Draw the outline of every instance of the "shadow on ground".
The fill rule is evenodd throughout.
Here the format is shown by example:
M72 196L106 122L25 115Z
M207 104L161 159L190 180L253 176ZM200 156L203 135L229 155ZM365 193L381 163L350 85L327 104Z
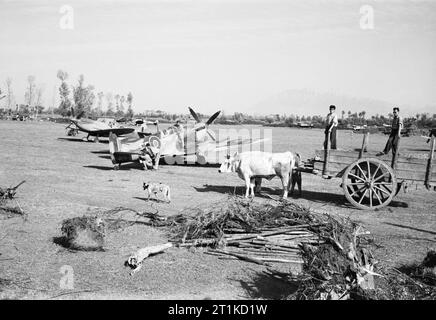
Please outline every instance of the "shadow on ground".
M214 167L219 168L220 166L220 164L208 163L204 164L196 163L167 163L165 159L166 158L161 158L159 162L159 165L162 166L174 166L193 167Z
M192 187L198 192L212 192L224 194L235 195L245 196L245 186L239 186L217 185L210 185L206 184L201 187ZM281 196L282 191L278 189L266 188L262 188L262 193L256 193L256 197L271 199L268 195L272 195Z
M105 250L103 248L91 247L72 247L66 236L60 236L58 237L53 237L52 240L55 244L67 249L75 252L78 251L99 251L101 252Z
M109 142L110 141L101 140L98 142L84 140L81 138L68 138L60 137L56 139L61 140L75 142L92 143L101 143L108 144Z
M137 163L128 163L120 165L118 170L130 170L132 169L139 170L143 171L143 168ZM82 167L97 169L105 171L114 170L114 166L103 166L91 165L87 165Z
M383 224L389 225L397 227L411 230L418 231L434 235L436 235L436 232L434 231L427 230L413 227L405 225L392 223L387 222L383 222Z
M257 272L251 281L249 282L238 279L241 286L245 291L248 296L252 299L267 299L271 300L286 299L290 295L294 293L298 288L298 282L289 279L290 274L271 270L267 271Z
M301 196L296 190L293 195L289 194L289 198L296 199L305 199L316 202L329 203L348 208L352 207L346 200L344 196L336 194L323 192L309 191L302 191ZM225 194L245 195L245 186L212 185L207 184L200 187L193 187L198 192L213 192ZM279 197L283 194L281 188L274 188L262 187L261 193L256 193L256 197L266 198L271 199L270 195L273 195Z
M88 166L84 166L82 167L89 168L103 170L105 171L114 170L113 167L113 166L108 167L106 166L100 166L90 165L86 165Z
M150 202L163 203L169 203L168 201L156 198L152 198L151 196L151 198L139 197L132 197L139 200L147 201L146 202L152 201Z
M343 194L313 191L306 190L302 191L301 196L296 189L293 194L289 194L288 199L303 199L315 202L316 203L329 204L348 209L356 209L353 205L349 203ZM193 187L198 192L212 192L225 194L245 196L245 186L214 185L205 184L201 187ZM261 193L256 193L256 197L268 199L280 200L282 193L281 188L272 188L262 187ZM409 204L399 201L392 201L387 207L396 207L407 208ZM382 208L381 210L386 210L386 208ZM271 196L278 197L275 199Z

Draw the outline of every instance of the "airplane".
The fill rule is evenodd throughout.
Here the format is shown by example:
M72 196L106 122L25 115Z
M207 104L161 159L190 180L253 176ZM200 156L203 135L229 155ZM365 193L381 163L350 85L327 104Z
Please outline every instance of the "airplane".
M123 135L131 133L135 131L135 128L125 127L121 127L114 121L108 121L108 119L102 118L97 120L85 119L80 118L85 113L83 112L74 119L70 119L71 123L66 127L68 136L73 136L77 135L79 131L87 133L87 137L82 139L85 141L90 141L89 137L95 137L91 140L99 143L99 137L109 137L110 133L114 133L118 135ZM72 107L72 112L74 116L74 111Z
M156 162L162 158L169 160L174 160L174 163L180 163L180 161L189 157L193 158L196 163L206 163L206 158L209 153L228 150L232 146L240 146L244 144L249 144L258 143L267 139L258 139L256 142L251 139L240 139L217 141L215 132L208 128L219 115L221 111L215 112L206 122L202 122L198 115L192 108L188 108L190 113L195 121L194 125L190 129L186 124L186 128L178 121L173 125L163 130L157 129L157 133L150 133L140 136L138 132L132 133L123 137L118 137L113 133L109 135L109 150L111 155L111 159L115 170L119 170L121 163L140 161L143 156L147 144L151 149L156 157Z

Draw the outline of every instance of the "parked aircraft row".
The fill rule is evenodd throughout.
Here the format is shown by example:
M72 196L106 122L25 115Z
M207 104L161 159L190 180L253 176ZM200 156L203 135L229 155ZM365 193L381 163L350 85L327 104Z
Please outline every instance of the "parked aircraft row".
M218 152L226 149L230 152L231 147L239 147L264 141L266 139L235 139L231 140L227 137L219 142L216 137L216 133L208 127L219 117L220 111L216 112L204 123L192 108L188 108L191 115L195 122L192 126L184 125L178 121L173 125L163 130L159 130L159 123L155 121L153 122L137 119L133 126L122 126L117 122L112 119L101 119L97 120L83 119L72 119L67 129L67 135L76 135L80 130L88 135L85 140L91 139L97 142L100 137L109 137L109 149L114 169L119 169L121 164L129 162L136 162L149 163L150 158L154 158L154 162L158 163L160 158L168 157L173 158L177 157L185 159L193 156L196 162L201 163L206 163L206 156L214 152ZM141 130L148 125L154 125L156 128L156 132L152 133L148 130Z

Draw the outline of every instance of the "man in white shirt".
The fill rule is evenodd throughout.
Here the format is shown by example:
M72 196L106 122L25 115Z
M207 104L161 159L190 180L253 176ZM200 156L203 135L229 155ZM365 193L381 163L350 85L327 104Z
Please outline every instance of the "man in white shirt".
M335 112L336 108L334 105L330 105L329 110L330 111L328 115L327 114L326 123L325 136L324 149L327 149L328 133L330 133L330 149L336 149L336 132L338 124L338 117L336 113Z

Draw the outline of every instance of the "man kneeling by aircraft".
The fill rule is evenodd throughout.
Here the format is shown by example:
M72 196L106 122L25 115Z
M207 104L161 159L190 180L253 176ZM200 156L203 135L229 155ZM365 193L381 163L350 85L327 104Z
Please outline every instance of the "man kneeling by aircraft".
M150 143L146 143L141 151L142 155L140 157L140 161L144 166L144 170L151 169L158 169L159 160L158 153L153 147L151 147Z

